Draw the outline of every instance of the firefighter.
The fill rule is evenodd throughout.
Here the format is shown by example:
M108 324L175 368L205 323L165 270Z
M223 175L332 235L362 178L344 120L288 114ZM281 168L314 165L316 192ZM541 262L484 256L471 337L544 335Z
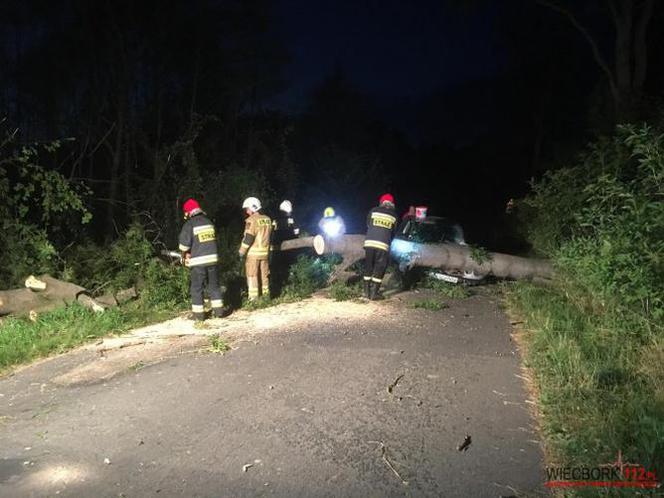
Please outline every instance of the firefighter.
M279 212L273 221L272 225L273 229L272 234L272 250L270 254L271 286L272 293L279 295L288 277L288 272L297 255L295 251L280 251L281 242L297 238L300 234L300 230L294 219L292 203L288 200L284 200L279 206Z
M286 240L290 240L298 237L300 232L299 228L295 222L293 215L293 210L292 203L288 200L284 200L279 207L279 213L273 221L272 225L273 227L273 244L276 246Z
M260 295L269 296L269 254L272 223L271 219L260 212L262 206L260 200L254 197L249 197L244 200L242 207L247 215L244 236L239 251L240 258L246 256L245 266L249 300L255 300Z
M190 269L190 293L194 320L205 320L204 299L204 289L207 282L207 288L213 313L217 317L224 317L227 311L223 306L217 266L218 260L216 237L215 227L202 209L197 201L193 199L188 199L183 206L185 222L179 236L179 248L183 255L184 264Z
M389 260L390 244L395 231L397 221L394 198L391 194L387 193L380 197L378 206L373 208L369 213L367 219L367 232L364 243L365 253L365 260L364 283L366 297L372 300L378 299L378 294Z
M343 218L335 213L335 210L331 207L326 207L323 216L319 222L318 226L323 235L327 237L334 237L345 234L346 229Z

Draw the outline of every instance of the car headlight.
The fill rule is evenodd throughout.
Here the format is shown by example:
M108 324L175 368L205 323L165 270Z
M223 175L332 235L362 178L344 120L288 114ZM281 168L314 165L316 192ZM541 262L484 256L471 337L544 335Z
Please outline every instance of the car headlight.
M390 250L395 257L408 257L412 253L416 253L416 244L410 241L405 240L401 239L394 239L391 244Z

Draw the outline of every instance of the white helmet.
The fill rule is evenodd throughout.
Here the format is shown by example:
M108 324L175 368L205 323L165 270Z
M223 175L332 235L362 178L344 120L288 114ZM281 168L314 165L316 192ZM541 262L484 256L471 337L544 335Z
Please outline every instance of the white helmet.
M292 203L288 200L284 200L279 206L280 210L289 214L291 213L293 209L292 207Z
M243 201L242 208L245 209L249 209L256 213L258 211L262 208L261 203L259 199L255 197L248 197Z

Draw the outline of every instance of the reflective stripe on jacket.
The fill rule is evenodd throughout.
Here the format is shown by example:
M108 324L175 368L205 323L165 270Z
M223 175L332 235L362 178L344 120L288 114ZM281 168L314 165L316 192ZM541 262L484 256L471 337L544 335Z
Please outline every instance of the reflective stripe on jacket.
M291 214L280 212L275 218L272 223L272 243L278 248L279 244L284 241L293 239L299 237L299 228L296 224Z
M272 229L272 222L269 217L258 212L251 214L246 220L244 236L239 250L240 254L257 259L267 259L269 254L271 233Z
M179 249L184 252L188 252L192 255L188 261L188 266L204 266L216 264L218 262L218 258L215 227L206 215L201 211L188 219L183 226L179 236Z
M364 244L364 248L372 248L389 251L391 241L396 228L397 217L394 209L385 205L380 205L372 209L367 216L367 232Z

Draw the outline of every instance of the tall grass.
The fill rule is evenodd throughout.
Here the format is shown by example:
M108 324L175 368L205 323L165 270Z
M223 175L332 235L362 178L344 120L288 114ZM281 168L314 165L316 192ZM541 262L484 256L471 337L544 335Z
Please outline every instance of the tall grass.
M554 286L545 289L519 283L508 292L508 304L525 320L528 344L526 360L533 372L540 394L542 422L551 456L557 463L593 466L614 461L619 450L626 461L638 463L657 471L660 479L664 478L664 136L647 127L622 126L614 137L603 138L590 145L577 164L551 173L534 186L534 193L521 204L529 239L536 250L549 256L556 265L558 278Z
M152 322L166 319L175 315L173 310L148 306L141 302L134 302L122 308L111 308L102 313L97 313L76 304L38 315L34 322L26 318L7 317L0 323L0 372L10 367L52 354L66 351L87 341L113 333L122 333L139 326Z
M41 314L33 321L26 318L12 317L4 318L0 324L0 370L53 353L62 352L95 338L114 333L122 333L132 328L175 316L189 301L188 272L186 268L164 264L154 257L154 250L140 225L134 224L116 241L106 248L90 244L75 246L67 256L62 276L75 280L93 291L102 292L134 286L139 289L140 299L124 306L108 309L99 315L78 305L72 305Z
M543 427L551 455L557 463L591 465L614 462L619 450L629 460L658 470L660 475L664 472L664 329L659 325L631 315L608 313L596 313L570 301L568 295L561 288L541 288L520 282L508 294L509 305L525 320L528 344L525 362L534 373L539 392Z

